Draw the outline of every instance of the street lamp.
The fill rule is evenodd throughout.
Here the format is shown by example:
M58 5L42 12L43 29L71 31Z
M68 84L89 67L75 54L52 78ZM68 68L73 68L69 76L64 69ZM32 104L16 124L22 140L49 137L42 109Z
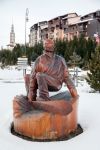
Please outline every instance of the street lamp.
M26 54L26 25L29 19L28 18L29 10L30 9L26 8L25 17L25 56Z

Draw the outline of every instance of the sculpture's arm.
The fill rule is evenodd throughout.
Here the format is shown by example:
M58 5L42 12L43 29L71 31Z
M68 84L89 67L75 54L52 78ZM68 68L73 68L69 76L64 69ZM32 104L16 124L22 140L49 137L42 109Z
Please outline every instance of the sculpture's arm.
M34 85L33 86L33 81L36 76L37 71L38 73L39 61L39 57L38 57L35 62L34 67L32 69L30 77L30 86L29 84L30 90L32 89Z
M63 60L64 70L64 81L67 86L69 90L71 95L73 96L71 97L77 98L78 96L78 94L74 84L70 76L67 66L65 62L65 60Z
M68 70L65 69L64 72L64 81L68 88L72 96L73 97L77 97L78 96L77 91L73 82L69 74Z
M34 67L31 72L30 79L29 87L28 100L31 102L33 99L33 95L34 95L33 91L34 87L36 87L35 83L36 85L35 81L36 77L36 73L38 72L39 60L39 58L37 58L35 62Z

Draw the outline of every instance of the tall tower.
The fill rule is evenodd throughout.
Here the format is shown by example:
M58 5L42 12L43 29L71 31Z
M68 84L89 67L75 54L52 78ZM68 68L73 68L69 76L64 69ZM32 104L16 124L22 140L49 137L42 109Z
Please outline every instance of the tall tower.
M15 34L14 30L14 26L13 23L11 27L10 38L10 44L13 48L15 45Z

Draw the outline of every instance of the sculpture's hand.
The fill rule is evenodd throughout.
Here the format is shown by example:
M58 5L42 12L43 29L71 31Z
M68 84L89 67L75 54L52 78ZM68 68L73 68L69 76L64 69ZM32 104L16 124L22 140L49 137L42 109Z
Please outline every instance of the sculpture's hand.
M34 93L30 92L28 94L28 101L31 102L32 102L33 98L33 94Z
M72 88L70 91L71 94L73 98L78 99L79 97L79 96L76 89Z

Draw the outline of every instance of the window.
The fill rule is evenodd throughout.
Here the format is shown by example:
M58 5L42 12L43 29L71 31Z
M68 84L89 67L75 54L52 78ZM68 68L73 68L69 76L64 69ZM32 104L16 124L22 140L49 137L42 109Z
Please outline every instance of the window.
M96 16L99 16L100 18L100 11L98 11L97 13L96 11Z

